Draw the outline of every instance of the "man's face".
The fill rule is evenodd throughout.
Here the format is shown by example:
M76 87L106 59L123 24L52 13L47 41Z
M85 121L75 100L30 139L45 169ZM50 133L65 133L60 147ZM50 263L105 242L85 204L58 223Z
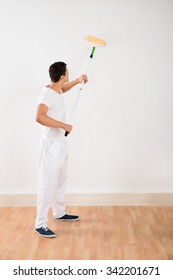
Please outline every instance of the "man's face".
M68 82L69 80L69 73L68 68L66 68L65 77L65 82Z

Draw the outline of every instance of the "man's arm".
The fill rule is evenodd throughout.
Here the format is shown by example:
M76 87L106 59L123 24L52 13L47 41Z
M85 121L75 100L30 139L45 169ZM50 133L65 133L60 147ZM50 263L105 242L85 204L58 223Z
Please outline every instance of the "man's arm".
M72 128L73 127L69 124L66 124L62 122L58 121L55 120L47 115L48 109L48 107L44 104L39 104L37 109L36 116L36 121L45 126L57 128L61 128L68 132L69 133L71 132Z
M65 83L62 88L63 93L68 91L73 87L78 84L83 82L84 80L84 83L87 83L88 79L87 80L87 75L81 75L80 77L70 82Z

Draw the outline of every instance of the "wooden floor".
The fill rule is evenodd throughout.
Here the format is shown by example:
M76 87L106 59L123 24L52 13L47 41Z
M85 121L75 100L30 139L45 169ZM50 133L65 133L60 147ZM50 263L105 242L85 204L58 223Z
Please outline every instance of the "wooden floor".
M58 259L65 260L105 260L173 260L173 206L102 206L73 206L67 207L67 211L80 215L81 220L74 222L52 221L52 214L50 210L49 217L49 227L56 232L57 237L49 239L41 237L33 231L36 211L35 207L0 207L0 259L3 260L29 259L34 260L54 260Z

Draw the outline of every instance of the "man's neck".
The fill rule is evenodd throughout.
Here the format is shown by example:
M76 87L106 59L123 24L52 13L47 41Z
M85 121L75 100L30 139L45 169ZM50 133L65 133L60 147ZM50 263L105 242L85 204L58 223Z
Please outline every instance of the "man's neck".
M63 91L61 89L63 85L61 84L63 83L56 82L58 83L51 82L49 86L47 86L58 93L61 93Z

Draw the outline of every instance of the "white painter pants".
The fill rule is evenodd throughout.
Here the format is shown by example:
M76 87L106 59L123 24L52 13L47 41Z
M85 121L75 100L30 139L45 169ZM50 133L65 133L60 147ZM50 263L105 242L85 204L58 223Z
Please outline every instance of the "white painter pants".
M60 142L54 142L42 139L40 144L39 155L39 159L38 182L37 207L37 215L35 223L35 228L39 228L43 226L47 226L48 213L51 206L53 210L53 217L58 218L65 214L65 204L64 204L66 188L67 174L68 150L68 146L66 141Z

